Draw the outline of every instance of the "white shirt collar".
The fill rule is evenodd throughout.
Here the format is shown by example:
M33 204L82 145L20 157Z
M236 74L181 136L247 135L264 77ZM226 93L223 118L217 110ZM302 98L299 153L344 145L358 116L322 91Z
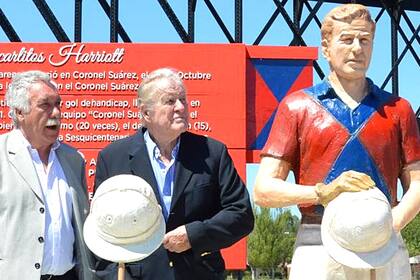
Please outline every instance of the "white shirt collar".
M144 138L148 152L150 158L156 160L158 160L161 154L161 153L158 146L157 145L152 139L147 129L144 134ZM177 142L171 153L172 159L175 159L178 153L180 143L180 139L178 137Z
M31 144L26 138L23 134L23 132L19 129L15 129L15 131L18 136L22 141L22 142L27 149L29 150L33 150L35 149ZM51 151L56 151L54 150L58 149L61 144L57 139L53 144L51 148Z

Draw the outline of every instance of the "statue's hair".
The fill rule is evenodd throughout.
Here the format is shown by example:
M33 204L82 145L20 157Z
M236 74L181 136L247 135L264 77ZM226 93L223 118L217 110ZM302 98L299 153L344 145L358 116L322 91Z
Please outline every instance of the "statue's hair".
M334 25L335 21L345 22L350 24L353 20L357 19L361 19L365 20L370 23L372 27L372 32L374 36L375 30L375 23L372 19L369 10L365 6L358 4L345 4L334 8L326 15L323 21L321 28L321 36L322 40L326 39L328 41L330 40Z

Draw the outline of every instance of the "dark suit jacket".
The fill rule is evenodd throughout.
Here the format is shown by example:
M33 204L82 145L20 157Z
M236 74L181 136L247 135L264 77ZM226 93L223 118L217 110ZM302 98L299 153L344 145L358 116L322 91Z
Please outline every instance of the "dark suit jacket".
M225 145L213 139L186 132L180 136L180 146L175 165L175 180L171 207L166 226L167 233L181 225L186 225L187 230L192 249L182 253L172 253L161 247L150 256L142 261L127 266L127 270L134 279L183 279L215 279L217 275L224 271L225 266L219 250L233 244L251 232L253 228L254 220L248 193L244 184L238 175ZM132 174L142 177L151 185L159 202L163 206L143 137L144 129L132 136L112 143L99 153L97 163L95 182L95 188L108 178L120 174ZM104 269L106 262L100 262L97 270ZM110 265L106 270L108 271L116 266ZM117 279L113 277L103 279Z

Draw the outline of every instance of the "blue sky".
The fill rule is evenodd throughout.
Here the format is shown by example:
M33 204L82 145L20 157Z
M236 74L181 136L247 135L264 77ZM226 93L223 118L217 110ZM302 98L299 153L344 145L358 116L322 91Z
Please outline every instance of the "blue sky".
M157 0L139 1L119 0L119 15L120 21L133 42L168 42L177 43L182 41L163 12ZM0 2L0 7L6 15L20 37L24 42L56 42L55 38L35 6L32 0L3 1ZM388 15L383 15L378 23L372 61L368 75L377 83L381 85L391 68L390 31ZM275 10L276 6L272 0L243 0L243 40L245 44L252 44L269 18ZM99 4L97 0L82 1L84 9L82 14L83 28L82 41L87 42L109 42L109 22L107 17ZM196 12L196 42L203 43L228 43L226 39L203 0L198 0ZM420 106L420 98L416 95L418 84L414 82L420 76L420 68L409 51L403 60L400 70L400 96L407 98L415 110ZM69 37L73 39L74 23L74 1L47 0L48 4ZM280 15L259 45L288 45L292 37L292 33ZM224 21L231 34L234 35L234 1L220 0L211 0L212 3ZM186 30L187 28L187 0L168 0ZM313 20L303 35L308 46L319 46L320 39L319 28ZM420 12L407 12L415 28L420 24ZM320 21L335 4L323 4L318 14ZM402 18L400 25L410 39L412 34ZM324 72L328 72L328 68L324 59L320 57L319 62ZM286 5L286 9L291 13L293 0L289 0ZM0 29L0 40L7 43L8 39ZM420 44L416 41L413 46L419 55ZM380 9L371 8L372 14L375 18ZM399 51L404 50L403 40L399 37L400 44ZM309 11L304 7L303 20ZM391 91L391 86L389 82L386 89ZM314 75L315 81L319 81L318 75ZM314 1L309 1L313 7Z
M164 14L157 0L139 1L119 0L119 20L133 42L159 42L181 43L181 40ZM26 42L57 42L32 0L18 0L12 1L2 0L0 4L1 8L22 40ZM377 25L372 61L368 74L377 84L381 85L391 68L391 54L389 16L384 14ZM243 0L243 42L248 45L253 43L276 8L273 0ZM109 21L97 0L83 1L82 26L83 26L82 41L87 42L109 42ZM415 112L420 105L419 88L420 67L409 51L402 62L400 69L399 91L401 96L409 100ZM229 43L203 1L197 0L195 24L196 43ZM70 39L73 40L74 24L74 1L52 0L47 0L48 4ZM292 38L292 33L280 15L259 45L288 45ZM220 0L212 0L211 2L225 23L230 32L234 36L234 1ZM313 20L303 35L303 37L308 46L319 46L320 39L319 28ZM187 0L168 0L186 30L187 28ZM420 12L406 12L416 29L420 23ZM257 166L248 165L248 187L252 187ZM323 4L318 14L320 21L335 4ZM410 40L412 33L402 18L401 26ZM328 72L327 64L320 54L319 62L324 73ZM0 31L0 43L9 41L1 28ZM415 41L413 47L420 56L420 44ZM293 1L289 0L286 5L286 9L291 13ZM380 10L376 8L370 8L374 19ZM399 53L404 47L403 41L399 35ZM304 7L302 24L309 11ZM320 78L314 73L314 81L318 82ZM391 91L390 81L385 89ZM315 1L310 1L312 7Z

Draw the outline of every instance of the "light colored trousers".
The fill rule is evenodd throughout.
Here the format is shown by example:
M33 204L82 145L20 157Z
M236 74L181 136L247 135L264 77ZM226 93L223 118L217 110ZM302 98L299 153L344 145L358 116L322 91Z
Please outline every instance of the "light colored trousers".
M298 235L295 246L295 251L292 260L289 280L371 280L372 273L370 269L355 269L339 264L330 257L322 245L320 229L320 225L312 224L304 224L299 227ZM399 250L390 262L383 267L375 269L376 280L411 280L411 272L408 253L400 234L398 234L399 246Z

